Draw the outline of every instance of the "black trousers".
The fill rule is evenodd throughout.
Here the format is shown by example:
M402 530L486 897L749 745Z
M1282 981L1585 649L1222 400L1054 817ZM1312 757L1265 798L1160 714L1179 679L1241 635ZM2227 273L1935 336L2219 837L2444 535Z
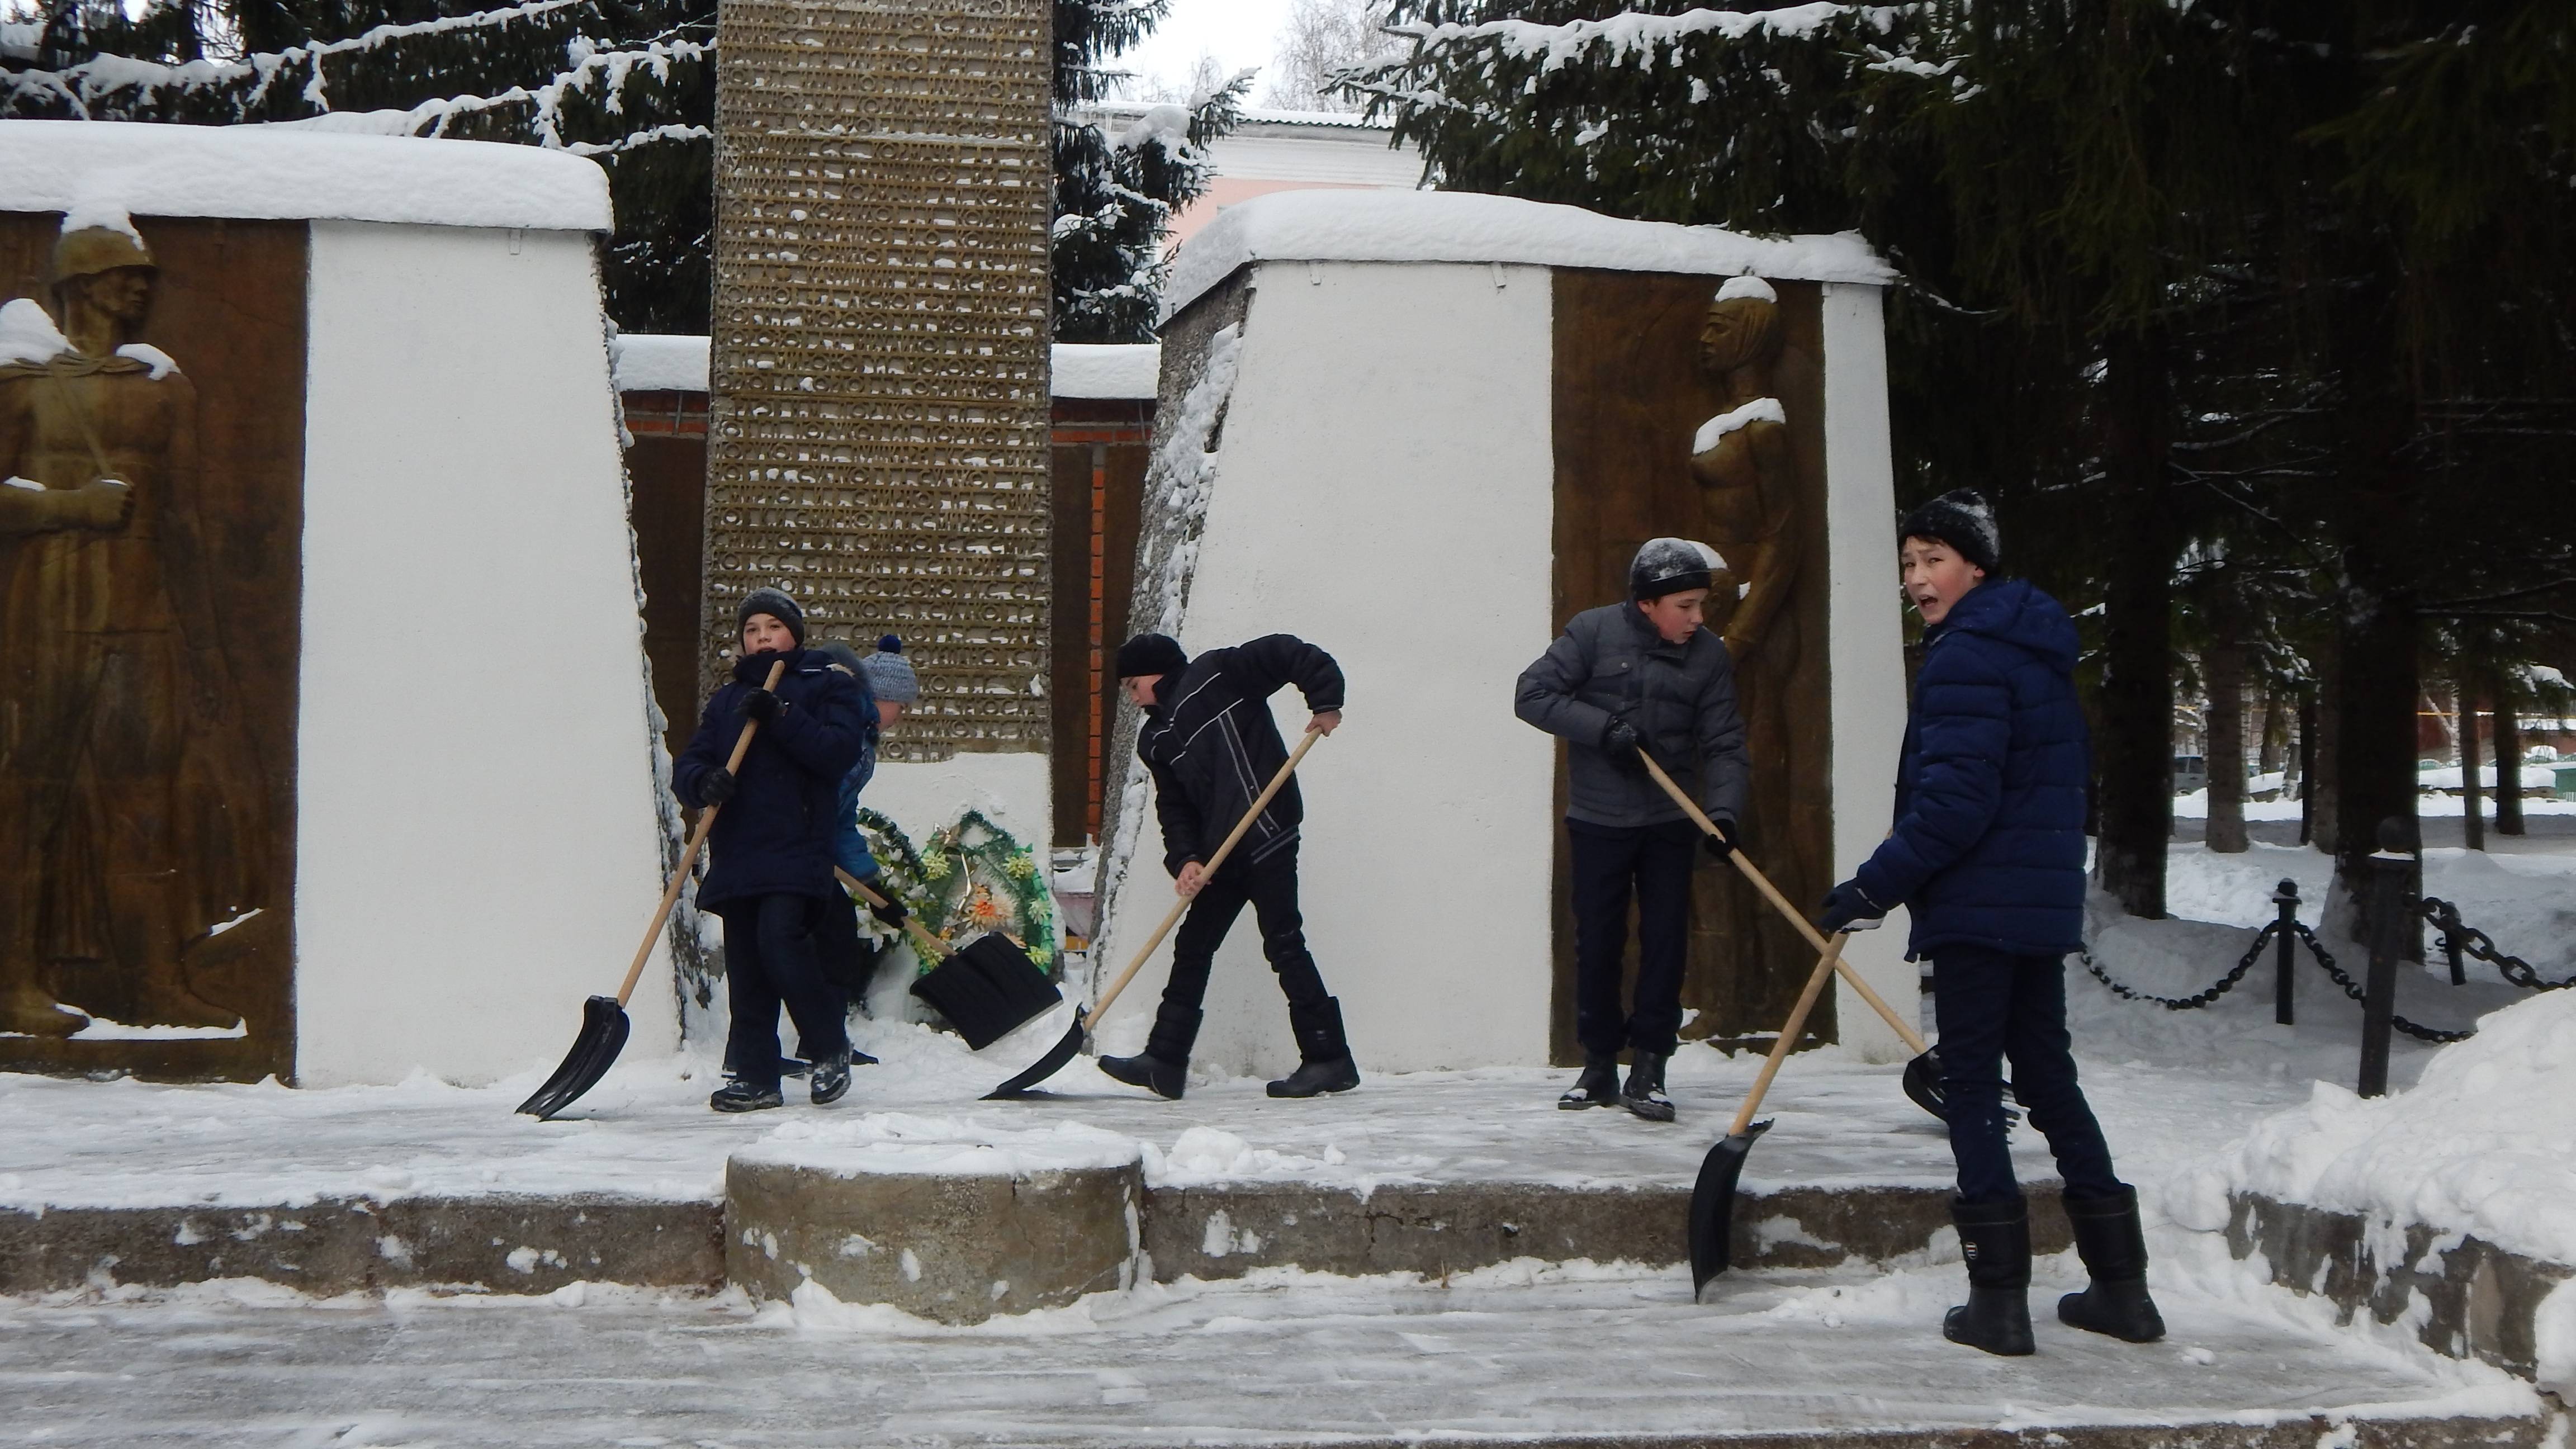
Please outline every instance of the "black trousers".
M1938 1047L1949 1108L1950 1135L1961 1199L1971 1202L2007 1201L2019 1193L2008 1150L2002 1104L2002 1063L2009 1060L2014 1096L2051 1147L2068 1197L2099 1198L2121 1191L2103 1133L2078 1083L2066 1018L2063 957L2018 955L1971 945L1944 945L1933 950Z
M848 1051L846 995L825 975L814 932L823 919L825 902L799 894L778 893L728 903L723 913L730 1023L725 1058L729 1073L756 1086L776 1087L781 1057L778 1024L782 1003L796 1026L802 1055L813 1061Z
M1624 1047L1666 1056L1675 1052L1681 1018L1680 993L1686 969L1691 874L1699 858L1701 833L1687 820L1640 827L1611 827L1568 819L1576 941L1576 1035L1588 1058L1613 1057ZM1621 983L1631 896L1637 905L1639 957L1633 1011L1622 1010Z
M1297 846L1293 842L1260 861L1232 858L1202 886L1175 934L1173 963L1163 999L1165 1005L1194 1012L1202 1005L1215 953L1247 903L1255 911L1266 958L1291 1006L1319 1006L1329 997L1303 935L1297 880Z

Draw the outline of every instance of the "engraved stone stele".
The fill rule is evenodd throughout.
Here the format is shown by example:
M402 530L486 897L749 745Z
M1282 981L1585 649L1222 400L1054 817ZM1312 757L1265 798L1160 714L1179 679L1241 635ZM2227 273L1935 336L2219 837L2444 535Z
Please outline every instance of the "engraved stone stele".
M707 684L723 671L736 601L753 587L784 587L807 610L810 638L899 632L923 680L923 700L885 744L889 759L940 759L958 750L1043 752L1047 748L1048 474L1049 7L1038 0L730 0L719 16L718 195L704 629Z
M809 1280L843 1303L889 1305L922 1317L955 1324L1069 1304L1089 1293L1122 1289L1134 1283L1143 1185L1137 1147L1106 1132L1078 1129L1073 1133L1003 1133L993 1142L844 1142L779 1138L736 1152L726 1165L725 1254L727 1280L757 1298L787 1300Z

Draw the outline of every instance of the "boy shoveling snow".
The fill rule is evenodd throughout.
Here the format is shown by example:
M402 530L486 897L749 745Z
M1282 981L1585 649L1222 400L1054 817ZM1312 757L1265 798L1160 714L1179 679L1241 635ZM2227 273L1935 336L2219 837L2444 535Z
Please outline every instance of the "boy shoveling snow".
M812 1062L809 1093L817 1106L835 1101L848 1090L851 1054L846 1028L847 998L824 971L815 933L833 899L846 899L832 872L841 788L865 748L864 692L856 679L803 647L805 617L791 598L774 588L748 593L738 610L741 646L732 681L716 690L688 747L673 766L673 788L686 805L723 807L709 834L710 866L698 889L698 905L723 919L730 1026L725 1058L731 1078L709 1100L718 1112L743 1112L781 1106L778 1016L783 1004L796 1026L802 1051ZM738 775L724 765L745 719L759 723ZM762 685L780 660L787 666L774 692Z
M1329 735L1340 721L1345 679L1330 654L1290 635L1277 634L1191 657L1169 636L1145 633L1119 649L1116 667L1129 699L1145 711L1136 746L1154 779L1167 868L1191 906L1175 937L1172 970L1144 1052L1131 1057L1100 1057L1098 1067L1113 1078L1176 1100L1183 1095L1214 954L1247 903L1256 913L1267 958L1287 999L1302 1064L1292 1075L1267 1085L1269 1096L1301 1098L1354 1089L1360 1080L1347 1045L1338 1001L1327 993L1303 934L1295 871L1303 804L1293 777L1253 822L1236 850L1212 876L1204 865L1289 757L1267 701L1290 682L1298 686L1312 715L1308 730Z
M1984 499L1961 489L1922 505L1900 528L1904 591L1925 622L1924 652L1898 773L1894 830L1853 877L1828 893L1818 928L1829 935L1903 904L1911 910L1910 956L1933 960L1938 1042L1959 1191L1951 1209L1968 1263L1970 1302L1947 1313L1945 1337L1999 1355L2034 1352L2026 1300L2031 1254L2027 1213L2006 1146L2000 1063L2009 1058L2015 1097L2049 1144L2064 1182L2063 1199L2091 1285L2060 1300L2060 1319L2073 1326L2141 1343L2162 1337L2163 1325L2145 1285L2145 1252L2134 1188L2118 1181L2104 1136L2078 1084L2065 1017L2063 955L2081 946L2089 740L2072 681L2079 637L2059 603L2023 580L1998 579L1999 535Z

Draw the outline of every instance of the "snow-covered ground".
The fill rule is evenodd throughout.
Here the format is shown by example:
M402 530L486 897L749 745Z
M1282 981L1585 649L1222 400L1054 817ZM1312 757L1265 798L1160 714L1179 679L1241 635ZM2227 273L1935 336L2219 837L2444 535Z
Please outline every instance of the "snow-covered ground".
M739 1444L1221 1445L1496 1438L1633 1442L1666 1436L2131 1425L2536 1413L2532 1389L2482 1365L2432 1360L2384 1336L2335 1329L2322 1303L2249 1287L2235 1265L2203 1255L2159 1265L2168 1341L2131 1346L2040 1321L2035 1358L2000 1360L1945 1344L1931 1326L1958 1291L1956 1267L1764 1276L1699 1306L1683 1276L1616 1265L1516 1263L1429 1283L1405 1276L1347 1279L1273 1270L1239 1281L1154 1285L960 1330L816 1294L770 1306L581 1285L538 1299L436 1299L412 1293L316 1302L264 1284L225 1283L107 1300L0 1301L0 1367L14 1436L51 1445L545 1446ZM2065 1255L2039 1265L2035 1299L2080 1286L2080 1270ZM2358 1443L2342 1429L2318 1442Z

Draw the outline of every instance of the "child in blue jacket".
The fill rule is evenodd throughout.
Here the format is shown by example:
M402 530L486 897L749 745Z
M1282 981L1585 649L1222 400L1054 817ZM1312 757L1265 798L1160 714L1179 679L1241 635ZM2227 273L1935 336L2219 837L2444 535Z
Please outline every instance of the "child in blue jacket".
M2105 1138L2079 1086L2065 1016L2063 955L2081 947L2089 736L2072 682L2079 638L2059 603L2023 580L1999 578L1999 532L1983 498L1960 489L1917 508L1899 528L1905 592L1925 622L1924 652L1900 762L1893 831L1854 876L1828 893L1820 926L1828 934L1906 904L1913 922L1909 956L1932 959L1938 1042L1959 1191L1951 1209L1969 1266L1970 1301L1946 1315L1945 1337L1997 1354L2033 1352L2026 1298L2031 1263L2027 1214L2006 1147L2001 1065L2010 1060L2014 1095L2049 1144L2063 1178L2063 1200L2092 1283L2058 1305L2064 1323L2140 1343L2162 1337L2163 1325L2145 1285L2145 1250L2134 1189L2117 1179Z

